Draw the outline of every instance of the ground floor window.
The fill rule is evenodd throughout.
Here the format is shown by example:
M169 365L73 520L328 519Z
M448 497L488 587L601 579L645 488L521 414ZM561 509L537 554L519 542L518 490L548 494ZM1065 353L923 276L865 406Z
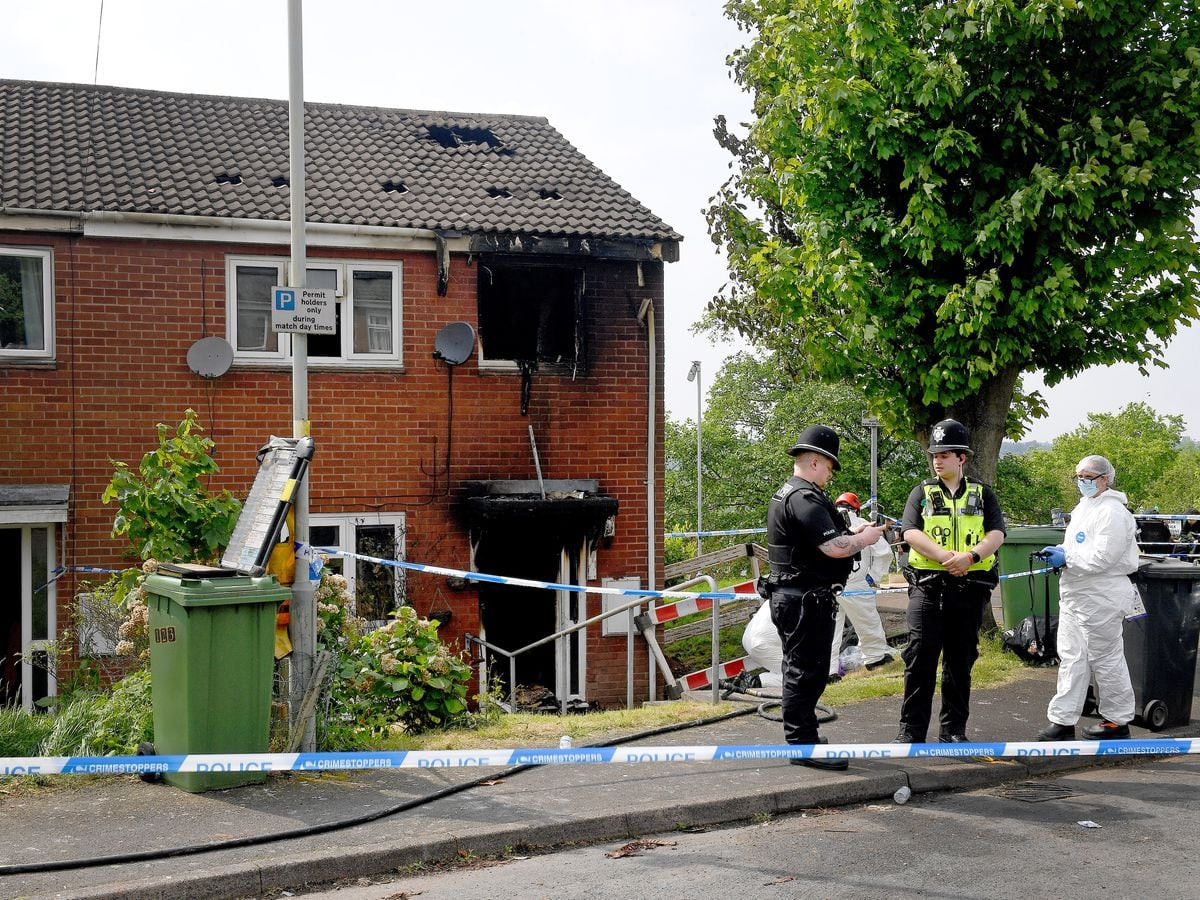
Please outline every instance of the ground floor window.
M309 534L310 543L317 548L335 548L351 553L388 560L404 560L405 515L401 512L362 514L314 514L310 517ZM369 627L379 627L389 620L390 614L404 605L406 595L404 571L396 567L345 556L331 556L326 563L327 567L345 576L356 614L368 621Z

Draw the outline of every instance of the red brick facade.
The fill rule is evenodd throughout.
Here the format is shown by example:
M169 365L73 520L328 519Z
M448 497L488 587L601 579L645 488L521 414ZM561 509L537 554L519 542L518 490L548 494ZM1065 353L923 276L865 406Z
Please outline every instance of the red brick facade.
M601 492L619 501L615 536L599 542L595 578L636 576L647 586L646 474L648 330L637 314L646 298L653 300L657 365L655 413L655 536L662 534L663 263L572 259L586 271L586 366L576 375L540 370L533 377L527 417L520 414L521 377L514 373L481 371L475 355L453 375L453 442L449 484L428 474L446 465L447 425L447 365L431 357L436 333L451 321L478 322L476 286L479 258L452 253L448 292L438 297L434 252L329 249L313 245L309 259L385 260L402 264L403 370L312 367L309 377L309 408L317 453L310 473L311 513L404 512L407 560L463 570L472 568L468 530L456 508L462 481L536 478L527 427L533 425L545 479L597 479ZM71 484L70 518L66 528L66 565L121 566L126 542L109 537L114 510L99 503L115 459L134 463L155 444L155 423L176 424L190 406L217 445L221 475L215 486L244 497L254 477L254 453L270 434L291 435L291 363L234 367L216 379L203 379L187 368L187 348L206 335L226 336L226 256L261 255L284 259L287 247L104 238L29 232L0 233L0 245L51 248L54 266L55 358L50 364L0 362L0 484ZM409 574L407 600L422 614L448 607L454 615L442 634L452 642L480 629L479 603L474 586L453 590L442 577ZM625 637L604 637L595 625L588 630L586 699L605 705L624 704L626 690ZM640 639L635 645L636 698L647 696L647 651ZM59 621L63 622L73 585L68 577L59 583ZM600 612L600 598L588 595L587 616ZM662 573L661 540L655 540L655 572Z

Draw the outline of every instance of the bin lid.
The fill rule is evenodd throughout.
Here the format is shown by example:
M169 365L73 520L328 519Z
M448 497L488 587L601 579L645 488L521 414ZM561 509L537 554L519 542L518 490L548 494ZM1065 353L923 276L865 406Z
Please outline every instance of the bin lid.
M1139 567L1136 577L1141 578L1180 580L1200 580L1200 565L1180 559L1164 559L1142 558L1139 563Z
M291 598L291 590L279 584L274 575L257 577L237 575L232 577L204 578L187 575L155 573L147 576L144 587L147 593L166 597L185 607L214 606L253 603L278 603Z
M1012 544L1036 544L1040 546L1060 544L1065 534L1065 526L1041 525L1015 525L1007 527L1005 545Z

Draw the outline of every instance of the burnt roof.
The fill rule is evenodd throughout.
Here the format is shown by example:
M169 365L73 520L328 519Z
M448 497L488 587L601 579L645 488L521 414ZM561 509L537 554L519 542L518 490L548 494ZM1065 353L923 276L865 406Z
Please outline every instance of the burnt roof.
M307 220L315 223L407 227L463 234L495 233L607 238L651 242L682 240L678 234L588 160L542 117L456 113L305 103ZM0 80L0 208L56 211L96 211L285 220L289 217L288 105L286 101L171 93L103 86Z

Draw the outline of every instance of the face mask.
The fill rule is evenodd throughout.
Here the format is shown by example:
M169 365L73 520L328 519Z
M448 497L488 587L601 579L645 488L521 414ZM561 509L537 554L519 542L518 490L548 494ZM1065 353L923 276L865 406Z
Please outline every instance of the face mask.
M1081 495L1086 498L1090 498L1095 496L1097 492L1097 485L1094 480L1090 481L1076 477L1076 484Z

